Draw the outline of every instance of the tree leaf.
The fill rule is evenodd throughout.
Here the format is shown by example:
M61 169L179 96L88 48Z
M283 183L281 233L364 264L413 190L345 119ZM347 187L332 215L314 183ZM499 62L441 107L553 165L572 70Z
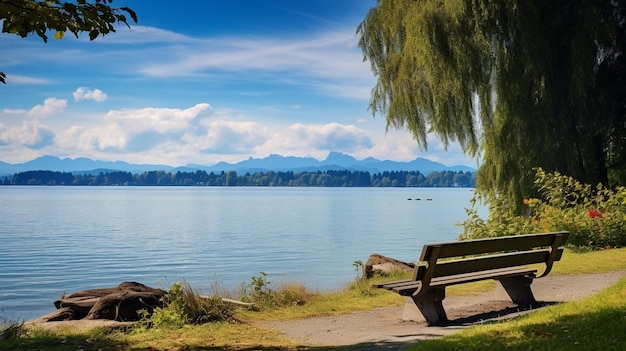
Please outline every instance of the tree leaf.
M97 38L97 37L100 33L99 31L94 29L89 32L89 36L90 40L93 40Z
M54 38L57 40L59 40L63 38L65 34L65 32L63 31L56 31L54 35Z

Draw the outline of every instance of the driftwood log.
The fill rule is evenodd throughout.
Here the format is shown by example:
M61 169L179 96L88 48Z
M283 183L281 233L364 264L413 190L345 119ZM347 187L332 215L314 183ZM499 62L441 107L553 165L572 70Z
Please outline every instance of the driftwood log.
M162 307L161 299L167 292L161 289L152 288L136 282L123 282L116 287L112 288L82 290L68 295L64 295L58 300L53 303L58 310L43 317L47 321L55 321L89 319L106 319L120 321L136 321L140 319L138 311L145 310L150 313L157 307Z

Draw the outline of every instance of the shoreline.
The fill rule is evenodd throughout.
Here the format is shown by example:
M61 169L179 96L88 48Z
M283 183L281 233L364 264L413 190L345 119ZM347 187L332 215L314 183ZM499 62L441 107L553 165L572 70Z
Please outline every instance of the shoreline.
M520 316L533 310L519 310L508 298L505 292L499 287L494 290L476 295L468 296L449 296L444 301L444 306L452 323L445 326L429 326L423 321L405 321L401 319L403 307L392 306L338 315L279 321L257 321L250 323L254 327L279 332L286 338L300 345L309 346L385 345L386 350L400 350L417 341L441 337L445 335L457 332L471 326ZM596 293L615 283L622 278L626 278L626 269L612 272L564 275L552 275L537 279L533 283L532 288L536 298L545 305L578 300ZM24 323L29 326L38 327L48 330L65 329L69 328L79 332L95 327L127 328L134 323L104 320L85 320L41 323L35 319Z

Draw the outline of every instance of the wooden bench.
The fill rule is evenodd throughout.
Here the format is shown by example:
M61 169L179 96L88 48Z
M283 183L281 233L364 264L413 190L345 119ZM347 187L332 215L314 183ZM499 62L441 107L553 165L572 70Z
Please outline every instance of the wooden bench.
M446 286L490 279L498 280L514 303L521 305L530 305L536 302L530 287L534 277L545 277L550 271L554 262L560 260L569 232L531 234L483 239L429 244L424 246L418 263L415 267L412 279L402 280L373 285L374 287L387 289L409 298L417 307L429 325L441 324L448 321L442 302L445 297ZM537 276L537 270L527 265L545 263L544 271Z

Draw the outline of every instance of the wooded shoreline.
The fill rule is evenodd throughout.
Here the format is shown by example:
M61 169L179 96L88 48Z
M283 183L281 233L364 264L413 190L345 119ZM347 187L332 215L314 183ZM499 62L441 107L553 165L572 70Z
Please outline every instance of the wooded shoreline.
M312 172L308 171L299 172L287 171L260 171L252 173L239 174L235 171L217 173L204 171L186 172L179 171L175 173L160 171L150 171L138 174L122 171L108 171L79 173L40 170L16 173L12 177L6 176L0 180L0 185L52 185L75 186L280 186L303 187L475 187L475 173L450 171L434 172L425 175L418 171L388 171L372 174L366 171L334 170Z

